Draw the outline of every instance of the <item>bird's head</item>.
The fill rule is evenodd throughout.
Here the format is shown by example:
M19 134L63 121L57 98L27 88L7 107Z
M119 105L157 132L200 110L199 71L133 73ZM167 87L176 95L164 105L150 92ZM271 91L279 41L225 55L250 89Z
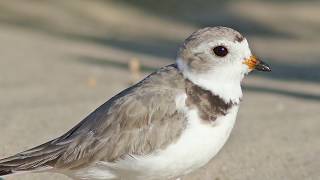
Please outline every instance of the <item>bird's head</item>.
M177 63L180 70L181 70L185 77L207 89L218 89L215 91L224 91L226 86L231 87L231 85L239 85L244 76L253 70L264 71L272 71L268 65L257 58L252 54L247 41L240 33L230 28L224 27L206 27L195 32L188 37L180 48L177 59Z

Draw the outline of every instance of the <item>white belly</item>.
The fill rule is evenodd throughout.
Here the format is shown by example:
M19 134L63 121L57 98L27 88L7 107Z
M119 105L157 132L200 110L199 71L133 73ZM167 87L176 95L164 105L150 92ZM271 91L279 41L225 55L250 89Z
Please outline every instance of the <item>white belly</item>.
M235 122L238 106L231 109L229 114L223 117L218 118L214 124L205 123L199 119L196 111L194 110L188 111L190 124L177 142L166 149L146 157L139 157L137 162L133 162L136 169L144 170L144 178L140 179L155 179L162 177L161 179L174 177L183 175L188 173L203 166L216 155L225 143L229 136Z
M228 115L219 117L212 125L201 120L198 115L197 110L193 109L194 110L185 109L188 119L188 125L179 139L175 144L170 145L165 149L151 154L147 156L129 157L117 162L118 163L112 164L103 162L99 162L95 168L90 172L100 172L102 178L97 178L91 177L91 179L110 179L113 177L121 179L140 180L167 179L172 178L186 174L204 165L217 154L227 140L234 125L239 106L235 106L230 109ZM103 178L103 172L105 172L105 177Z

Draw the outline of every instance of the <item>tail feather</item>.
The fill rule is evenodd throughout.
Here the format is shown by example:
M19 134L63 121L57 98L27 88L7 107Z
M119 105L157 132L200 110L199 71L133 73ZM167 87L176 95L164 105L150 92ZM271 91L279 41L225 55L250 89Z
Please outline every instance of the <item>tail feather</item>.
M39 171L51 168L54 166L57 160L61 155L65 147L66 146L59 146L52 144L49 142L44 144L26 151L20 153L7 158L3 159L0 160L0 176L2 176L12 174L21 171L25 172L28 171Z
M0 177L3 176L8 175L14 173L10 170L0 170ZM0 166L0 168L1 168L1 167Z

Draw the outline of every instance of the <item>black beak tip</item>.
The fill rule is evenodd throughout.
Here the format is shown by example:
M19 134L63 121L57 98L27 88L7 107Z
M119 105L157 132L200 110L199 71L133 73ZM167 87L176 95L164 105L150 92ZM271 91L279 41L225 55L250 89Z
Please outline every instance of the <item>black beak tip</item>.
M272 70L269 66L266 70L267 72L271 72Z
M267 64L261 61L260 63L256 65L255 69L259 71L270 72L272 71L270 66Z
M262 68L262 71L267 72L271 72L272 71L270 67L269 66L265 66L267 67Z

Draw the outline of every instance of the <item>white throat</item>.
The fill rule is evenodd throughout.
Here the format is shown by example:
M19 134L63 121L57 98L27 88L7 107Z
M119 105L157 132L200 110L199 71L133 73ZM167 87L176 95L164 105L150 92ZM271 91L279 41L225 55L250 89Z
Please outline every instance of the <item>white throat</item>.
M203 88L212 92L212 93L217 95L227 102L231 102L238 103L242 97L241 81L243 78L244 74L241 74L240 70L234 69L234 65L226 66L217 68L216 70L201 74L190 71L184 64L182 60L178 58L177 63L179 70L181 70L185 78L189 79L193 83Z

